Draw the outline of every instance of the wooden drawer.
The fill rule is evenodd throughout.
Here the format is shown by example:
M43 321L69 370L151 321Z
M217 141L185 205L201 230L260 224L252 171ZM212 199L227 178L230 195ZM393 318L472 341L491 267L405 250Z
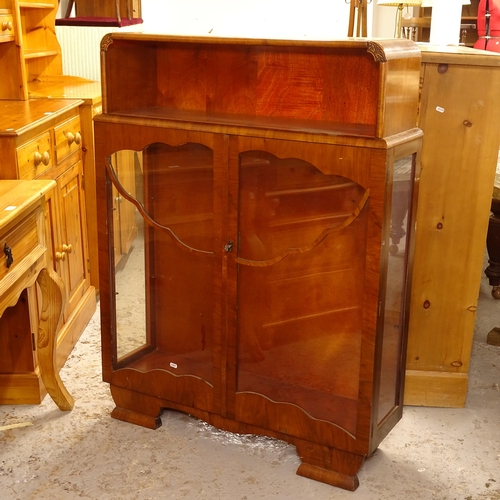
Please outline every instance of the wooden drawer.
M0 275L0 281L10 272L23 262L36 247L40 246L39 237L39 233L37 225L38 215L38 211L34 211L25 218L12 229L4 234L0 235L0 250L1 254ZM6 246L10 248L13 260L9 266L7 255L5 251Z
M17 148L16 152L19 175L19 179L24 180L30 180L34 179L51 168L52 166L51 148L50 133L47 131L29 142Z
M14 41L14 28L13 17L12 13L6 13L0 11L0 43L3 42Z
M67 157L76 151L81 148L82 141L80 129L80 117L76 116L65 122L60 125L56 126L54 130L55 134L55 148L56 164L58 164Z

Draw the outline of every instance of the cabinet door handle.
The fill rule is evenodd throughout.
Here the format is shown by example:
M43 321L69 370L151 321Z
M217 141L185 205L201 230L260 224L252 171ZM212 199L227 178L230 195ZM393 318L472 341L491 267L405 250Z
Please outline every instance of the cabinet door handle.
M44 152L42 156L37 150L34 154L34 167L37 168L42 162L45 166L49 165L50 161L50 155L48 151Z
M62 247L63 253L68 253L68 254L72 253L72 245L70 244L63 244Z
M42 156L37 150L34 154L34 167L37 168L40 164L42 160Z
M8 246L6 242L4 245L4 253L7 259L6 262L6 267L9 269L14 261L14 260L11 247Z
M49 165L50 161L50 155L48 151L47 151L43 153L42 158L42 162L45 166Z
M65 261L66 259L66 252L56 252L55 256L57 261Z
M67 140L69 145L71 146L74 143L78 145L82 144L81 143L81 136L80 132L78 132L75 134L74 134L71 132L67 132L66 135Z
M234 243L231 241L229 241L224 247L224 251L227 252L232 252Z
M2 22L2 31L12 31L13 27L12 21L6 21Z

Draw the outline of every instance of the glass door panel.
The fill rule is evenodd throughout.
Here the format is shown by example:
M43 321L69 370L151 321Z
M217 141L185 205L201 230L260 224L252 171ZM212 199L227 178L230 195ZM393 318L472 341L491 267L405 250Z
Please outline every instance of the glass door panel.
M409 238L409 223L411 203L413 195L415 156L411 155L395 162L393 166L393 178L391 208L390 243L387 254L387 276L385 286L384 319L382 337L382 370L380 376L378 416L379 424L394 408L403 402L399 401L402 364L402 338L407 318L404 313L407 296L407 273Z
M312 165L298 159L280 159L264 152L250 151L240 155L238 269L238 356L237 391L258 393L274 401L294 404L315 418L335 423L353 432L356 420L362 323L362 305L368 210L368 193L352 180L334 175L325 175Z
M139 153L127 152L135 156L135 162L123 153L110 157L116 191L114 213L114 240L116 271L117 337L117 357L119 366L129 366L140 370L165 369L176 375L194 375L211 384L212 378L213 321L214 237L213 193L213 151L206 146L190 143L175 147L155 142ZM123 227L124 221L135 226L134 231L129 227Z

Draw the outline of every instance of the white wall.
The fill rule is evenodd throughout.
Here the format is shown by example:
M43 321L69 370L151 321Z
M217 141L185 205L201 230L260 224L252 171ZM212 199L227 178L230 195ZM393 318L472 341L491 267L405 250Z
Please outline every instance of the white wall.
M125 30L180 35L234 37L299 39L335 39L347 37L350 5L343 0L170 0L142 0L142 15L144 23ZM106 30L101 28L71 28L57 26L57 35L63 52L63 69L65 73L95 80L100 79L99 60L99 43ZM394 37L395 7L377 7L376 0L372 0L368 7L368 37L389 38ZM65 6L65 0L60 3Z
M260 38L318 39L329 39L347 36L350 5L344 0L184 0L142 0L142 9L145 31L187 35L203 35ZM383 37L392 37L396 7L377 7L376 0L372 0L368 6L368 36Z
M331 38L347 36L349 5L343 0L307 0L303 1L277 0L147 0L142 0L142 11L145 31L188 35L266 38L290 38L294 39L311 38Z

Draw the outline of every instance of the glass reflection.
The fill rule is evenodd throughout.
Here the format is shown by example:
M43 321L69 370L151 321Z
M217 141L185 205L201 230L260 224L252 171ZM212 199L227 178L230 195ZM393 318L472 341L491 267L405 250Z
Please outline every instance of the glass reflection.
M113 185L113 231L115 274L115 288L117 328L117 359L119 359L147 344L146 323L145 266L144 251L144 223L135 206L129 201ZM111 165L122 187L133 197L140 197L140 179L142 175L142 154L134 151L121 151L111 155Z
M121 151L112 156L110 161L115 185L113 204L115 272L117 319L116 344L118 362L141 370L166 369L177 375L191 374L210 382L212 378L213 298L214 255L213 250L213 151L202 145L190 143L175 147L155 142L141 152Z
M414 167L414 155L399 160L394 163L391 214L390 244L387 255L387 274L384 313L382 355L382 365L383 369L381 373L378 414L380 423L399 403L399 388L402 348L401 343L405 319L404 308L406 297L406 290L408 251L408 226L413 189Z

